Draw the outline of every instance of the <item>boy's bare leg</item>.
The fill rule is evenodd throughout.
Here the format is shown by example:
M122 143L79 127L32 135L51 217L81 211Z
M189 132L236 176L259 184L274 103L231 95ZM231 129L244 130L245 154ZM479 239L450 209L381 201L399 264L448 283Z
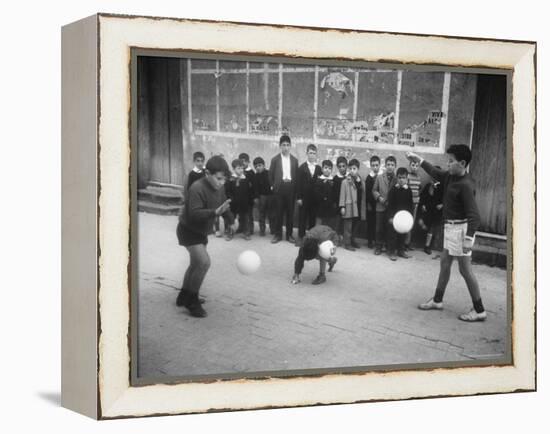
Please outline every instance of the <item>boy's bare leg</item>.
M319 270L320 268L319 274L324 275L326 270L327 261L324 259L320 258L319 261L319 266L320 264Z
M481 299L479 285L473 271L471 263L471 256L462 256L458 257L459 269L460 273L464 279L467 285L471 298L473 302L477 301Z
M210 267L211 262L205 244L199 244L187 247L190 257L190 270L188 280L188 286L185 288L192 293L198 294L203 281Z
M434 302L441 302L443 298L448 282L449 282L452 265L454 257L450 255L448 249L443 249L440 260L440 270L436 290L434 297Z

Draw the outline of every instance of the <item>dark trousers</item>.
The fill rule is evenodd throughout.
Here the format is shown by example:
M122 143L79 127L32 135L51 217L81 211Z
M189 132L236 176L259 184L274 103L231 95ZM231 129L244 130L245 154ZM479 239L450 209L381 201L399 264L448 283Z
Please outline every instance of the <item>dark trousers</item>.
M248 217L249 211L245 210L243 211L233 211L233 214L237 217L238 221L238 227L242 229L241 232L245 235L250 235L250 230L248 221ZM226 234L230 233L231 229L228 219L224 217L224 225Z
M344 246L350 246L353 240L353 234L352 236L353 226L353 218L342 218L343 226L343 238Z
M294 203L295 199L294 192L294 185L290 182L283 182L280 186L279 191L273 195L274 205L275 211L274 215L275 223L275 235L282 237L282 230L283 222L286 218L286 237L292 236L293 226Z
M271 228L272 224L270 204L272 195L260 195L258 202L258 216L260 231L261 233L265 233L266 225L266 217L268 221Z
M252 235L254 232L254 223L253 210L253 206L250 206L247 216L247 222L248 234Z
M303 238L305 234L305 231L311 229L315 225L316 217L315 208L312 203L303 200L302 205L299 210L299 222L298 237Z
M397 252L403 252L404 250L406 238L408 233L403 234L396 232L392 227L388 231L389 238L388 241L388 252L389 254Z
M373 210L371 211L367 211L367 241L369 242L373 242L375 241L376 229L376 212L377 211Z
M388 223L387 212L385 211L376 211L376 225L375 242L377 248L382 248L384 244L388 243L389 237L389 232L390 228Z

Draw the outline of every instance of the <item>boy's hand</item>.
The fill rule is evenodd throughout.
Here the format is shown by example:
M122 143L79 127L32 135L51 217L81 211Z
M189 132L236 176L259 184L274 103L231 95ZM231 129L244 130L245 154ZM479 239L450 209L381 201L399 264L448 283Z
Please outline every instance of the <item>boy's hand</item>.
M382 204L386 203L385 202L385 199L381 196L379 196L378 201Z
M255 205L259 204L259 198L254 198L254 203Z
M464 254L468 254L472 249L473 248L474 240L472 237L466 236L465 237L463 241L463 252Z
M438 204L436 207L437 210L441 210L443 208L443 204Z
M237 231L238 227L238 226L237 222L234 222L230 227L232 232L235 233Z
M302 206L303 204L303 203L302 199L298 199L296 202L298 206Z
M422 208L421 208L423 212L426 212L427 210L425 205L422 205Z
M301 280L300 281L300 276L298 274L294 274L294 275L291 281L292 284L298 284Z
M416 154L412 152L406 152L406 156L409 161L419 163L421 162L422 158Z
M345 216L346 211L345 208L341 208L340 211L341 215L344 216Z
M230 205L231 199L227 199L222 205L215 210L215 214L218 216L222 215L223 214L229 209Z
M391 219L388 219L388 222L391 226L393 223L393 218L389 218Z

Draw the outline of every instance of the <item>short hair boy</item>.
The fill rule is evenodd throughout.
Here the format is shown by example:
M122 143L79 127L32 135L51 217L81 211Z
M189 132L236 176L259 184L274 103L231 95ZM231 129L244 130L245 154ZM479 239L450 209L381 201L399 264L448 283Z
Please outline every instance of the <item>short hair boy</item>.
M243 232L243 236L246 240L250 240L250 235L248 221L249 210L252 204L253 198L253 191L249 182L244 173L244 167L242 162L239 158L232 161L233 174L230 179L226 184L226 197L231 200L230 208L232 213L238 217L240 226ZM232 231L226 231L226 240L230 241L233 237Z
M385 158L385 170L383 174L378 175L373 186L372 193L373 196L376 201L376 214L375 255L381 254L383 246L388 241L390 228L388 226L388 219L386 211L388 195L390 190L397 182L395 174L396 160L394 156L391 155Z
M260 236L265 236L266 226L266 217L269 222L270 230L273 231L271 214L271 198L272 194L271 187L269 180L269 171L265 167L265 163L264 159L260 157L256 157L253 161L253 165L255 170L253 186L254 184L254 190L255 202L257 202L258 210L258 215L260 231Z
M459 319L470 322L475 321L484 321L487 316L482 301L479 286L471 265L471 254L475 239L475 233L480 223L480 215L475 199L475 187L472 179L466 169L472 158L471 150L465 144L450 145L446 152L448 157L448 170L446 171L436 168L419 156L411 152L407 153L407 158L411 161L416 161L431 177L440 182L443 187L443 200L444 244L441 256L439 277L434 296L425 303L418 305L421 310L443 309L443 298L451 270L452 262L456 258L459 264L460 272L466 283L473 305L473 309L466 313L460 315Z
M388 255L393 262L397 259L395 254L397 250L397 256L407 259L411 257L405 253L405 246L406 234L397 233L393 226L393 219L396 213L400 211L406 211L412 214L413 208L413 201L412 192L408 184L408 170L403 167L399 167L396 172L397 182L390 190L388 194L387 213L389 230L388 249Z
M332 174L333 164L331 160L323 160L321 166L322 173L316 180L313 189L313 197L316 209L316 225L325 225L335 229L335 219L337 212L337 208L335 196L334 180Z
M205 157L203 153L199 151L193 153L193 162L194 166L192 170L188 173L186 189L187 191L191 185L196 181L201 178L205 176L205 171L204 167L205 161Z
M373 187L380 168L380 158L376 155L372 155L369 161L370 169L369 175L368 175L365 180L366 215L367 225L367 248L373 248L374 246L376 227L376 201L372 193Z
M306 149L306 161L300 165L297 172L296 195L296 203L299 208L299 215L298 234L297 245L301 243L306 231L315 225L315 204L313 198L313 190L316 179L322 174L321 168L317 163L317 147L313 144L309 144Z

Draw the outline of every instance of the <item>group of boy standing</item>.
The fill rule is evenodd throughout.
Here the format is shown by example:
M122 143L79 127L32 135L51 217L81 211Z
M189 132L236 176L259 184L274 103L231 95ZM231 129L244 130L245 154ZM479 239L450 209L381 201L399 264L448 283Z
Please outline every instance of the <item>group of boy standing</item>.
M255 157L251 168L249 154L243 153L231 162L232 173L225 185L225 196L231 200L230 209L238 221L238 228L234 232L226 220L224 233L220 232L219 217L214 222L216 236L230 240L239 232L248 241L254 232L253 208L257 207L260 236L266 236L266 220L269 224L273 244L283 240L283 222L286 227L286 240L301 247L306 231L317 225L327 225L338 233L338 244L351 251L355 251L359 246L356 241L360 228L362 200L366 199L367 246L375 249L375 254L380 255L385 247L391 260L410 257L407 252L410 244L410 234L400 235L393 229L392 220L397 211L405 210L416 216L420 200L420 180L417 163L411 161L410 170L403 168L396 169L396 159L392 155L385 158L385 172L380 174L381 160L377 155L370 158L370 172L364 182L359 175L360 163L357 159L347 160L344 156L337 157L335 174L332 160L327 159L317 165L317 147L311 143L306 149L306 161L299 166L297 158L290 154L291 138L283 134L279 140L280 153L272 158L268 169L263 158ZM424 216L419 227L429 234L425 248L426 253L431 253L430 247L433 229L439 223L441 212L434 209L434 200L442 202L436 185L431 184L432 194L426 186L425 200L421 207ZM188 176L187 188L204 174L205 158L203 152L196 152L193 156L195 166ZM293 237L295 205L299 207L297 239ZM441 203L435 205L442 207Z

